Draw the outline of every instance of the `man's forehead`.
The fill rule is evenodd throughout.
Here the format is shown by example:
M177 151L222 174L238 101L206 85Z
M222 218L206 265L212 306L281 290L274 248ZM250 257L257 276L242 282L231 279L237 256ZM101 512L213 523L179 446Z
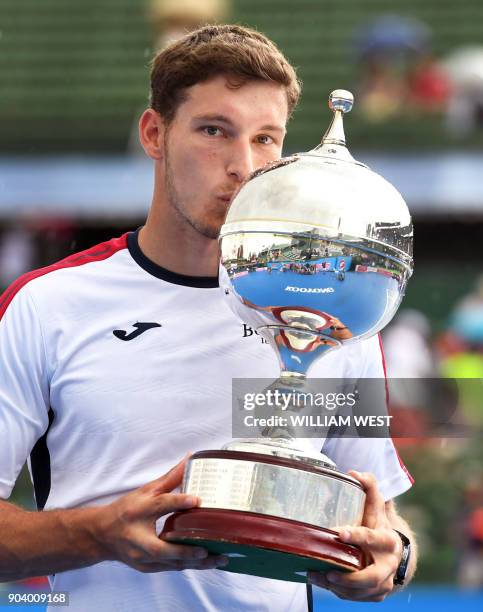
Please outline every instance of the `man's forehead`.
M221 75L197 84L187 89L185 101L178 110L191 117L199 116L227 118L234 123L246 119L261 124L285 127L288 113L288 106L285 88L281 84L260 80L249 80L241 83L224 75Z

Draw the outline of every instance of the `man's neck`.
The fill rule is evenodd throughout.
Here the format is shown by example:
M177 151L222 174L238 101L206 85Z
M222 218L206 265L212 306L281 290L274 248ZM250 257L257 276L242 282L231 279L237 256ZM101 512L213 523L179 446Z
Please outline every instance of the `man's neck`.
M144 227L139 231L139 246L144 255L156 264L175 273L189 276L214 277L218 276L219 252L218 240L207 238L189 226L179 224L171 218L166 218L158 207L153 206Z

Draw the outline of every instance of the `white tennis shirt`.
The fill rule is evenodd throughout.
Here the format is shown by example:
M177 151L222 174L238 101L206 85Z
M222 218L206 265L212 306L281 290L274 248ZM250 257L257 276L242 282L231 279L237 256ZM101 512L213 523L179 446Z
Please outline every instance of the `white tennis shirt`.
M223 298L215 279L180 276L158 267L141 253L135 231L21 277L0 297L0 498L8 499L22 465L28 457L38 506L45 509L78 507L105 504L163 474L189 451L218 448L231 439L231 378L276 378L279 371L274 351L234 316ZM53 589L70 592L70 610L135 611L169 611L208 610L297 612L307 609L304 585L238 575L218 570L171 572L144 575L119 562L104 562L91 567L59 573L52 578ZM386 500L410 488L412 482L389 439L328 439L323 449L343 472L351 468L374 473ZM378 337L331 352L315 365L310 375L334 378L383 377L383 359Z

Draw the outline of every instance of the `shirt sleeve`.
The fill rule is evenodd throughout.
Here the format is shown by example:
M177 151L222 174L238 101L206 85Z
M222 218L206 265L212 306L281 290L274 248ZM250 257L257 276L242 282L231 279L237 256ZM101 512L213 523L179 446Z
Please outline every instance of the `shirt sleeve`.
M391 438L363 438L335 437L326 439L321 451L335 462L339 470L346 472L352 469L362 472L370 472L376 477L379 489L385 500L387 501L401 494L410 488L414 481L399 456ZM350 376L356 378L385 378L386 374L385 369L384 355L380 336L378 335L363 342L364 348L361 354L357 372L352 372Z
M26 285L17 292L0 318L0 498L8 500L19 473L37 440L41 437L48 427L49 390L47 365L41 326L34 303ZM10 287L0 299L0 304L9 297Z

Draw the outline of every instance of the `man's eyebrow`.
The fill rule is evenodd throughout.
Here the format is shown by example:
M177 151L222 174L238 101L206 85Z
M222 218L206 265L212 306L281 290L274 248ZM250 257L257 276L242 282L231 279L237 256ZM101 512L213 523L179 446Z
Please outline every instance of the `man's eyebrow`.
M204 114L202 115L198 115L193 117L192 121L195 122L216 121L219 122L224 123L230 126L235 126L232 120L226 116L218 114ZM258 128L261 130L272 131L276 131L282 133L286 132L286 128L278 125L268 124Z
M233 125L233 122L227 117L223 115L217 114L205 114L201 115L198 115L193 117L192 121L216 121L224 123L229 125Z
M260 130L273 131L277 131L283 133L287 132L286 131L285 127L269 124L268 124L261 127Z

